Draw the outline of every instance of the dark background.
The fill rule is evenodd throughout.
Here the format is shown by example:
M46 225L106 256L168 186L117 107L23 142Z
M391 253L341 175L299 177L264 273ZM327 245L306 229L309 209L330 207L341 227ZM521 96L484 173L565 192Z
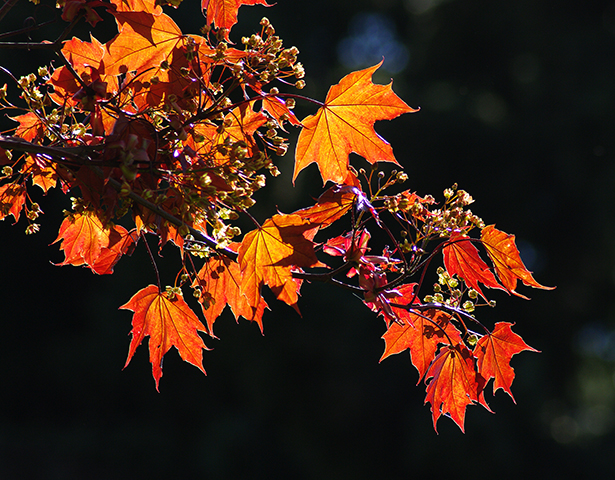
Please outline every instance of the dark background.
M437 196L455 182L475 196L474 213L516 236L525 262L541 284L558 286L553 292L521 288L531 302L494 292L499 307L479 313L484 323L516 322L515 331L542 354L524 352L514 358L516 406L504 392L486 396L495 416L480 407L468 408L465 435L449 419L441 418L435 434L423 389L406 353L380 363L384 325L353 296L323 285L304 285L300 317L284 304L270 300L272 311L265 314L265 336L246 321L237 326L227 311L215 326L221 341L205 340L214 351L203 354L207 378L172 351L166 356L159 394L155 390L145 345L139 348L130 366L123 371L129 340L131 312L117 310L135 291L155 281L143 248L119 264L113 276L98 277L85 269L50 265L64 258L53 243L68 199L51 191L46 198L34 193L45 213L39 235L24 236L25 221L11 227L11 218L0 225L0 337L0 479L246 478L345 479L497 476L510 479L531 473L549 478L613 477L615 440L615 197L615 62L615 3L610 1L460 0L280 0L274 8L243 7L230 37L236 41L258 29L259 18L268 16L287 45L297 45L307 73L307 94L323 100L329 87L349 72L387 59L374 80L385 84L393 77L395 92L421 112L375 126L390 143L410 177L406 187ZM292 154L279 162L284 175L272 183L259 203L261 220L278 208L286 212L308 205L310 196L318 195L319 180L314 165L300 175L295 189L291 189ZM19 77L50 61L43 53L0 49L0 63ZM197 33L204 22L196 2L188 0L172 15L185 33ZM35 7L23 2L0 26L2 32L18 28ZM174 271L161 260L165 283L173 283ZM169 247L162 251L165 259L175 263L178 253ZM87 28L76 31L86 40ZM54 38L35 33L32 39Z

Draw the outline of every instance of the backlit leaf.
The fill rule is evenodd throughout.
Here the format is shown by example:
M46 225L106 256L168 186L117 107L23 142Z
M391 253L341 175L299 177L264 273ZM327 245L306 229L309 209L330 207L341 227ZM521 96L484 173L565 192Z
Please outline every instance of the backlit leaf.
M108 245L102 248L100 254L94 264L90 265L91 269L96 273L101 275L113 273L113 268L124 254L131 254L135 247L138 237L135 230L129 231L119 225L114 225L110 228Z
M474 352L477 358L478 371L486 381L494 377L493 393L502 388L515 401L511 391L511 385L515 377L514 370L510 365L512 356L525 350L536 352L539 351L527 345L520 336L512 332L511 328L514 324L503 322L497 322L493 331L480 338L475 347Z
M237 16L239 7L243 5L256 5L271 6L264 0L201 0L201 6L203 10L207 10L207 25L213 25L218 28L230 30L232 26L237 23ZM226 37L228 40L228 32Z
M241 293L241 275L239 264L226 257L220 256L218 257L210 257L200 270L195 281L194 285L200 285L204 294L199 298L207 324L209 334L215 337L213 330L213 324L228 304L237 320L241 316L249 320L255 321L263 332L262 316L267 305L262 296L257 306L253 309L248 302L247 297Z
M283 301L297 310L298 292L301 284L300 280L294 279L291 273L292 268L323 266L316 257L312 240L317 230L314 226L297 215L275 215L260 227L246 234L238 251L238 261L242 275L241 289L246 296L251 307L255 310L259 303L261 287L264 284L269 286L279 300Z
M385 341L385 350L380 361L391 355L399 353L409 349L412 363L419 373L417 386L426 373L435 356L439 345L461 343L461 338L459 332L450 322L451 316L443 311L433 309L420 312L420 314L410 312L394 307L394 311L404 324L393 322L382 337Z
M173 20L167 15L162 13L158 15L141 11L127 11L115 13L120 32L107 45L107 54L103 61L106 74L115 75L132 71L142 73L148 69L159 67L162 62L169 59L172 51L181 40L182 32ZM154 73L143 78L149 79Z
M328 93L324 104L315 115L309 116L302 121L303 126L296 147L296 155L293 182L299 172L312 163L317 163L324 183L330 180L339 184L348 183L349 154L353 152L362 156L371 163L382 161L397 163L390 145L375 132L373 126L376 120L392 119L404 113L418 111L406 105L393 91L391 85L376 85L371 82L372 75L383 62L367 69L351 73L342 79L339 84L331 87Z
M521 280L525 285L542 289L552 290L555 287L547 287L536 282L521 260L518 249L515 244L515 236L496 229L493 224L482 229L481 236L481 240L487 252L493 263L496 273L502 284L509 292L519 297L527 299L527 297L516 292L517 280Z
M34 156L30 155L26 157L23 172L30 175L32 180L32 184L37 185L46 193L47 193L49 189L56 186L58 178L55 165L41 156Z
M15 183L11 183L0 186L0 220L4 220L6 216L11 215L14 217L15 223L19 220L21 211L24 205L26 197L26 189L23 185Z
M321 229L330 225L346 214L353 206L357 196L355 192L352 188L346 187L340 188L336 186L328 189L319 197L316 205L294 212L294 214L299 216L311 223L318 224Z
M430 402L434 427L437 433L436 422L442 414L448 414L455 423L464 431L464 423L466 407L473 403L480 403L487 407L482 396L482 391L485 382L475 370L473 354L462 343L454 346L444 346L427 371L425 383L427 384L425 403Z
M60 248L64 251L65 257L64 261L59 264L61 266L70 264L74 266L87 265L97 274L109 274L113 272L113 268L122 255L131 253L137 238L135 232L129 232L122 226L111 224L103 225L99 217L94 212L86 211L82 213L75 213L67 216L61 224L58 236L53 243L62 242Z
M490 288L494 288L503 289L496 279L486 263L480 257L478 251L469 238L458 234L454 234L442 250L446 269L450 275L456 274L464 280L469 287L477 291L481 296L485 297L479 286L479 282Z
M150 337L149 344L150 361L152 365L152 372L158 391L159 381L162 375L162 359L172 346L176 347L182 359L198 368L205 374L202 362L202 351L207 348L197 331L205 331L205 328L180 294L169 296L167 292L160 292L157 286L149 285L138 292L124 305L119 308L134 311L132 322L132 338L125 367L129 364L137 348L142 342L146 336Z
M44 133L44 124L40 118L36 114L29 112L15 117L9 117L13 120L19 122L20 125L16 128L15 135L16 136L33 143L38 139L43 137Z

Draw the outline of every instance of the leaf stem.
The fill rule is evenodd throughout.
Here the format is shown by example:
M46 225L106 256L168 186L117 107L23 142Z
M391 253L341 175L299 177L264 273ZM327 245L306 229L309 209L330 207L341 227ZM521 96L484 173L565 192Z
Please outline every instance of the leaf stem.
M146 237L144 231L141 231L141 236L145 244L151 261L156 275L157 283L159 292L162 293L162 289L159 271L152 252Z

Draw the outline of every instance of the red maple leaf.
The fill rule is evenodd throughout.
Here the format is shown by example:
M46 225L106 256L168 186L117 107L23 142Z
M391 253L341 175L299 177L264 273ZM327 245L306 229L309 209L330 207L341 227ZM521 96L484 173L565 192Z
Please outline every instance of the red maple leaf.
M494 377L493 393L502 388L515 401L511 391L511 385L515 377L514 370L510 365L512 356L525 350L536 352L539 351L527 345L520 336L512 332L511 328L514 324L503 322L497 322L493 331L480 338L475 347L474 353L477 358L477 364L478 370L482 376L487 381Z
M525 285L537 288L551 290L555 287L547 287L536 282L521 260L518 249L515 244L515 236L496 229L493 224L482 229L481 234L481 241L493 263L496 273L502 284L508 292L525 299L528 298L516 292L517 280L521 280Z
M148 80L157 73L154 69L159 68L163 61L171 62L171 55L176 46L182 41L183 34L175 22L167 15L163 13L153 13L146 11L127 11L116 11L114 15L118 23L119 33L106 44L107 52L103 59L102 64L107 75L115 75L132 71L139 73L147 72L141 80Z
M61 224L58 236L52 244L62 240L60 248L64 251L65 257L64 261L57 265L72 265L77 266L86 264L93 265L101 254L102 249L109 245L109 240L110 230L104 227L100 219L92 212L84 212L83 214L77 213L67 216Z
M478 251L469 238L458 234L454 234L444 247L442 251L446 269L450 275L456 274L464 280L469 287L477 291L484 298L486 298L478 284L479 282L490 288L504 289L498 282L486 263L480 257Z
M300 216L311 223L316 224L322 229L327 227L342 217L354 206L357 195L354 190L342 188L335 186L328 189L319 197L316 205L294 212L294 214Z
M264 0L201 0L201 7L203 10L207 10L207 25L213 25L218 28L229 30L237 23L237 16L239 7L243 5L247 5L251 6L256 5L271 6ZM228 31L224 37L228 40Z
M208 349L196 331L205 331L205 328L180 294L170 295L166 292L160 292L157 286L149 285L138 292L124 305L119 308L134 311L132 322L132 338L125 367L129 364L137 348L146 336L150 336L149 343L150 361L152 365L152 373L156 383L156 389L159 390L159 381L162 375L162 359L172 346L176 347L182 359L198 368L205 374L202 364L202 349Z
M385 350L380 360L381 361L391 355L397 354L409 349L412 363L420 374L416 385L420 383L434 358L439 346L443 344L456 344L462 341L458 331L450 322L452 316L440 310L432 309L419 312L412 312L393 306L394 311L404 324L393 322L382 337L385 341ZM404 298L408 298L407 294Z
M437 433L437 421L442 414L447 414L464 432L464 423L466 407L474 403L479 403L489 410L483 396L484 380L476 371L472 354L462 343L452 346L444 346L435 358L425 376L425 381L427 385L425 403L430 402L434 427Z
M19 122L20 125L16 128L15 135L16 136L33 143L38 139L43 138L45 126L39 116L31 112L15 117L9 117L13 120Z
M90 267L94 272L101 275L106 274L112 274L114 267L123 255L127 254L130 255L135 248L138 237L135 229L129 231L119 225L114 225L110 227L108 245L102 248L99 256Z

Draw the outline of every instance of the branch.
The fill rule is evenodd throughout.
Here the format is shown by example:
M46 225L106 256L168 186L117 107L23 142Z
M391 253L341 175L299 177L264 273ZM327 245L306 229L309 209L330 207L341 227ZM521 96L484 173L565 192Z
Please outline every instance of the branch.
M73 164L84 165L90 164L91 160L90 156L105 146L104 145L71 147L56 147L37 145L17 137L0 135L0 147L5 149L18 151L33 154L39 154L48 156L57 159L65 159L70 160Z
M39 154L46 155L55 159L59 158L71 160L74 164L89 166L98 177L108 182L111 187L119 193L123 184L112 178L106 178L102 170L97 166L92 164L90 155L106 145L71 147L64 148L36 145L25 140L15 137L0 136L0 147L11 150L15 150L33 154ZM196 229L187 225L181 220L162 209L157 205L147 200L131 191L127 196L136 203L150 210L172 224L178 227L186 225L193 236L218 252L233 260L237 260L237 253L227 248L219 248L218 244L216 240Z
M292 271L292 277L294 278L311 281L317 281L325 283L331 283L342 288L353 292L362 296L365 292L365 290L359 287L345 283L334 278L333 279L333 275L341 269L336 269L335 271L319 274L315 273L311 273L296 271Z
M0 20L2 20L6 15L15 5L19 0L7 0L4 4L0 9Z
M162 209L157 205L130 191L127 196L136 203L146 208L170 223L178 227L187 226L191 235L196 239L198 239L221 254L236 262L238 254L227 248L220 248L216 240L200 231L188 225L184 222ZM117 192L121 191L122 184L118 181L112 178L106 178L103 172L99 167L91 166L95 174L107 182Z

